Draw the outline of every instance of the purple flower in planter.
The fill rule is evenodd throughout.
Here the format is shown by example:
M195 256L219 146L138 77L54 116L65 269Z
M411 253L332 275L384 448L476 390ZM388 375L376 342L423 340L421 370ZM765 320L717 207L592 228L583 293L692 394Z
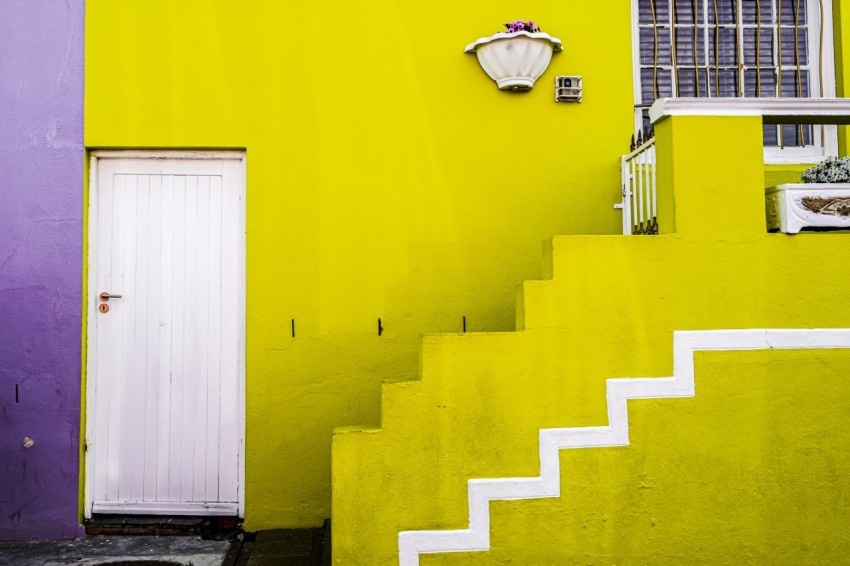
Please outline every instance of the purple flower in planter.
M524 31L532 33L539 32L541 31L539 27L532 21L515 20L514 22L503 24L507 29L507 33L513 33L521 31Z

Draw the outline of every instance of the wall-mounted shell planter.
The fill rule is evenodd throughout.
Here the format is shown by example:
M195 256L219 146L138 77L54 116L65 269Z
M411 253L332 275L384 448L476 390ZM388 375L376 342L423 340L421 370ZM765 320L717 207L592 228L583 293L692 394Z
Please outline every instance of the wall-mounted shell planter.
M519 31L514 33L501 32L486 38L482 38L466 47L465 52L476 53L479 62L484 70L497 84L501 90L530 90L535 82L546 71L554 52L559 52L563 49L560 40L542 32L534 32Z

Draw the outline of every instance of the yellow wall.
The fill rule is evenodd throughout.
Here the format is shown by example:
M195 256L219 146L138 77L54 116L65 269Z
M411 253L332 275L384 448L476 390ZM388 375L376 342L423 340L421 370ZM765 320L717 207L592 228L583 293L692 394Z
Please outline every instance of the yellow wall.
M392 1L284 3L272 0L123 0L88 0L86 30L86 147L245 148L248 156L247 455L247 529L317 525L330 513L330 433L337 426L379 422L379 382L415 378L421 333L461 331L464 315L469 331L500 331L514 328L513 288L523 280L540 277L539 242L553 234L610 234L618 232L621 218L611 205L619 200L618 156L624 152L632 130L632 78L629 10L617 3L531 1L518 8L505 0L454 4ZM500 29L502 21L531 16L565 44L533 91L524 94L500 93L463 46ZM580 105L553 103L553 76L573 73L584 76L584 101ZM848 28L846 9L836 18L837 28ZM766 171L766 183L789 176ZM605 34L586 22L605 20ZM295 318L297 337L290 337L290 319ZM386 331L377 337L379 316Z
M514 325L513 289L523 279L539 277L540 242L555 233L616 233L620 225L618 156L626 150L633 125L629 10L604 3L533 1L522 6L503 0L458 3L373 0L362 2L280 2L272 0L88 0L86 30L86 145L90 148L245 148L247 152L247 530L316 525L330 513L330 435L335 426L379 422L379 382L416 376L420 333L461 331L464 315L470 331L511 329ZM532 17L565 44L533 91L523 94L501 93L463 47L478 38L499 31L504 20ZM584 75L584 103L554 104L553 77L559 73ZM605 16L606 34L582 24ZM290 319L295 318L297 337L290 336ZM377 337L379 316L386 331Z

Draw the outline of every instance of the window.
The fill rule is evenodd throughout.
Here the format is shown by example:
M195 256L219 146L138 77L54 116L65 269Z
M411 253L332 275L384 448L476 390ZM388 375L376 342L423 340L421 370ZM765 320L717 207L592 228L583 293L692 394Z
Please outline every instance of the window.
M637 127L646 132L649 125L648 109L657 97L833 97L835 92L834 80L831 9L831 0L633 0L635 77L636 97L635 111ZM776 162L797 162L814 161L836 152L835 127L796 125L764 125L765 160Z

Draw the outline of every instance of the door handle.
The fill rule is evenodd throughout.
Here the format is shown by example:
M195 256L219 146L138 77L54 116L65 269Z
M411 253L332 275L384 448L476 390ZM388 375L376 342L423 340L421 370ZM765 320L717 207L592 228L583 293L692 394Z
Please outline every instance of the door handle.
M105 302L109 300L111 298L122 298L122 294L111 294L105 291L99 294L99 296L101 300Z

